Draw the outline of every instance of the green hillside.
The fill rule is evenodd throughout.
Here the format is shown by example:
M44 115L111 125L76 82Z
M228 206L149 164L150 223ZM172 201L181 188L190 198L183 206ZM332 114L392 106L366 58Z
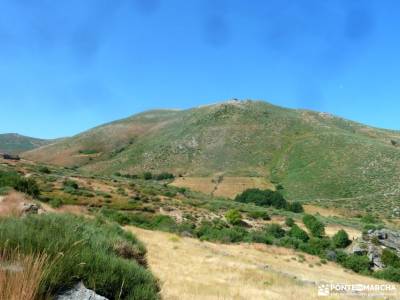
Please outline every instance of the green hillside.
M262 176L283 185L285 194L292 199L308 200L352 198L359 199L369 198L396 201L400 199L399 181L400 177L400 132L374 128L322 113L281 108L261 101L230 101L222 103L181 111L165 110L149 111L135 116L98 127L71 138L26 153L26 158L54 164L79 167L83 171L110 174L115 172L128 173L139 173L145 171L168 171L186 176L210 176L218 173L227 176Z
M18 134L10 133L8 134L0 134L0 153L18 154L22 152L34 149L42 146L47 144L51 142L50 140L46 140L34 138L29 137L20 135Z

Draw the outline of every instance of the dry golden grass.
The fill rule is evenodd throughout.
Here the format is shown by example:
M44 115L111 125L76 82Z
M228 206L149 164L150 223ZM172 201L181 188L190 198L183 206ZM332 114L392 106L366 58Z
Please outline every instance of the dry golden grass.
M3 197L2 198L0 202L0 217L11 216L17 216L17 217L21 215L21 210L19 207L24 203L31 202L31 200L27 198L28 197L24 194L17 192L11 192L11 193Z
M332 216L343 217L344 215L343 213L336 209L330 208L325 208L318 206L308 204L304 204L303 207L306 213L311 214L319 214L322 216L328 217Z
M211 194L214 190L216 184L213 182L213 178L211 177L177 177L171 185L179 187L183 187L191 189L191 190L201 192L207 194Z
M347 271L333 263L319 266L319 258L303 254L305 261L299 260L299 254L292 250L278 247L255 244L228 245L205 242L189 238L177 238L172 234L145 230L130 226L125 229L132 231L145 243L148 250L148 260L151 271L161 280L161 292L163 299L169 300L202 299L293 299L320 299L317 295L317 286L318 282L376 284L384 282ZM325 299L348 299L342 295L341 297L325 297ZM400 292L400 285L395 286Z
M244 190L252 188L267 189L275 190L275 186L264 178L260 177L224 177L221 183L217 187L214 193L215 196L221 196L230 198L234 198L238 194L242 193Z
M38 291L42 279L45 271L45 267L47 262L47 258L46 254L40 254L35 256L31 255L23 255L17 250L12 251L2 251L0 254L0 299L15 300L34 300Z
M180 187L184 187L207 194L212 194L216 196L226 197L230 198L234 198L238 194L249 188L274 189L274 185L266 180L265 178L257 177L223 177L221 182L212 177L180 177L175 179L172 185Z
M345 230L348 234L350 239L354 239L353 240L358 238L361 237L362 233L361 231L354 228L344 226L340 225L336 225L328 224L325 229L326 235L331 236L332 236L342 229Z

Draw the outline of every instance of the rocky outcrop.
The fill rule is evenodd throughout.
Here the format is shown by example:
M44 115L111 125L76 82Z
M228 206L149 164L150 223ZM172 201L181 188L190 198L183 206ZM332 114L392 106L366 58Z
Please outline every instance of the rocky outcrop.
M378 230L369 230L367 235L371 240L374 239L378 241L379 241L379 243L400 253L400 232L395 231L387 229L382 229Z
M386 248L393 250L400 256L400 232L387 229L383 228L385 229L370 230L360 238L353 242L351 246L347 249L349 254L362 255L367 255L371 263L374 270L379 270L385 267L381 259L382 254L382 250Z
M361 255L366 255L368 252L368 248L366 244L363 240L356 240L352 245L350 249L350 253L352 254Z
M375 270L379 270L385 267L381 259L382 252L382 248L378 246L370 244L368 246L367 255L373 266L371 267Z
M19 208L20 208L21 215L36 214L38 213L39 209L38 205L34 204L35 203L30 203L24 202L23 204L22 202Z
M91 290L86 288L82 282L79 282L75 287L68 291L60 295L55 298L57 300L105 300L109 300L108 299L95 293L95 292Z

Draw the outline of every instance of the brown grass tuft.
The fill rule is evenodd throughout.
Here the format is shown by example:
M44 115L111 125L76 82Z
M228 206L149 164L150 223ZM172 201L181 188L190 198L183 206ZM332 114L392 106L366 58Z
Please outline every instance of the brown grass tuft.
M12 251L8 250L0 251L0 299L15 300L33 300L35 299L45 272L47 260L47 255L43 253L36 255L26 255L22 254L17 250Z
M145 267L147 267L147 261L144 253L141 252L139 248L135 245L130 244L124 241L117 241L119 242L115 243L113 247L116 254L121 257L127 259L133 259L137 261L137 263Z

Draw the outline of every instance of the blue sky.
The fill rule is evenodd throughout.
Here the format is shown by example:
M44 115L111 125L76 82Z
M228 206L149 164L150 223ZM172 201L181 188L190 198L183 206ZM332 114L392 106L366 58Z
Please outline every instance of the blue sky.
M247 99L261 99L279 105L296 108L306 108L329 112L354 120L380 127L400 129L400 58L400 2L395 0L360 1L352 0L143 0L0 0L0 132L14 132L44 138L51 138L72 135L97 125L152 108L187 108L232 98Z

